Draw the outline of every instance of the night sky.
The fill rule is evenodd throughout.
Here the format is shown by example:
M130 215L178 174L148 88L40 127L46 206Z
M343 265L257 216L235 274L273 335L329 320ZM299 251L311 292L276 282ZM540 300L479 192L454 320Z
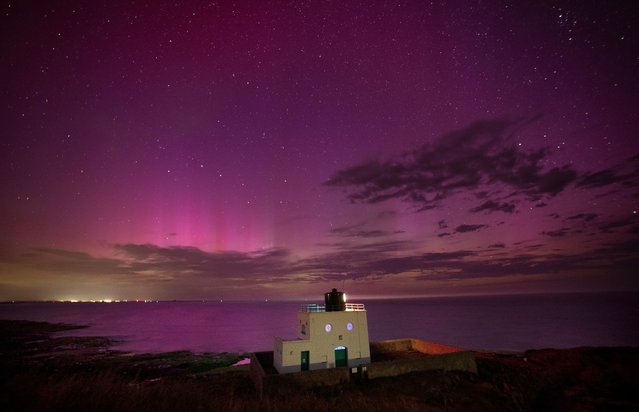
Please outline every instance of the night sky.
M3 2L1 29L2 94L0 164L0 300L53 299L244 299L321 298L321 293L335 286L357 297L639 290L639 157L639 13L625 2L458 1L440 2L408 1L219 1L68 1Z

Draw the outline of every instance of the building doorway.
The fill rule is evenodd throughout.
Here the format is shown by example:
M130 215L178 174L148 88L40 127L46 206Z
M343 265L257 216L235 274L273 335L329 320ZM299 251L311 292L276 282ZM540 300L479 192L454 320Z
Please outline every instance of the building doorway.
M344 367L348 366L348 361L347 348L343 346L339 346L335 348L335 366L338 367Z
M310 356L309 351L301 351L301 371L308 371L309 369L310 359L309 361Z

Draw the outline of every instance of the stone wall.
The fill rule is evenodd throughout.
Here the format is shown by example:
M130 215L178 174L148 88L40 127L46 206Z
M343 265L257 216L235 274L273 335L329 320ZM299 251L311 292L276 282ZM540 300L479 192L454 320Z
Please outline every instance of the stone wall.
M362 374L369 379L374 379L384 377L396 376L412 372L431 370L460 371L465 371L477 374L477 369L474 354L468 351L461 351L429 356L415 359L402 359L374 362L365 366L366 370Z
M417 339L410 339L412 349L426 354L433 355L452 353L465 351L465 349L459 347L429 342Z
M386 355L395 353L418 352L428 356L406 359L381 360L367 365L365 374L369 379L373 379L386 376L395 376L411 372L427 370L467 371L473 373L477 373L477 369L474 354L459 347L429 342L417 339L395 339L371 343L371 352Z
M251 354L251 359L249 373L250 377L253 382L257 392L261 399L263 392L264 380L266 376L266 373L264 369L264 365L273 365L273 352L257 352Z
M261 398L266 393L284 394L322 386L332 386L350 382L351 378L372 379L396 376L412 372L430 370L463 371L477 374L477 368L473 352L458 347L428 342L416 339L399 339L370 343L371 352L391 354L395 352L399 354L413 351L422 353L426 356L377 361L357 367L357 374L352 375L352 368L333 368L282 374L278 374L273 365L273 352L258 352L251 355L250 375Z
M465 350L459 347L429 342L417 339L396 339L370 343L371 352L385 353L388 352L417 351L425 354L434 355L447 353L460 352Z
M350 382L350 368L334 368L282 374L278 374L272 365L273 357L273 352L259 352L251 354L250 376L253 381L260 398L265 394L284 394L324 386L332 386Z

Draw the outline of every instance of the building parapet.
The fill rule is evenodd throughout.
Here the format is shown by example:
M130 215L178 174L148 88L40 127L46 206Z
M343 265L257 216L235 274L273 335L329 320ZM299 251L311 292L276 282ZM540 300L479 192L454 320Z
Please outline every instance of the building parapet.
M338 306L325 305L313 304L304 304L300 306L299 311L302 312L316 313L321 312L333 312L343 310ZM345 311L365 311L365 305L356 303L345 303Z

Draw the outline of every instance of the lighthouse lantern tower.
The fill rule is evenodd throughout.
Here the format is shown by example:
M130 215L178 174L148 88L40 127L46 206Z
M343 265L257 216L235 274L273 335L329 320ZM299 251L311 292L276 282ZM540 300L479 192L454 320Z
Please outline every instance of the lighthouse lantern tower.
M347 303L345 293L332 288L332 292L325 293L324 305L312 304L306 304L301 306L298 313L298 339L286 340L276 337L274 344L274 365L279 373L286 373L338 367L355 367L359 365L370 363L370 352L366 311L364 305Z

